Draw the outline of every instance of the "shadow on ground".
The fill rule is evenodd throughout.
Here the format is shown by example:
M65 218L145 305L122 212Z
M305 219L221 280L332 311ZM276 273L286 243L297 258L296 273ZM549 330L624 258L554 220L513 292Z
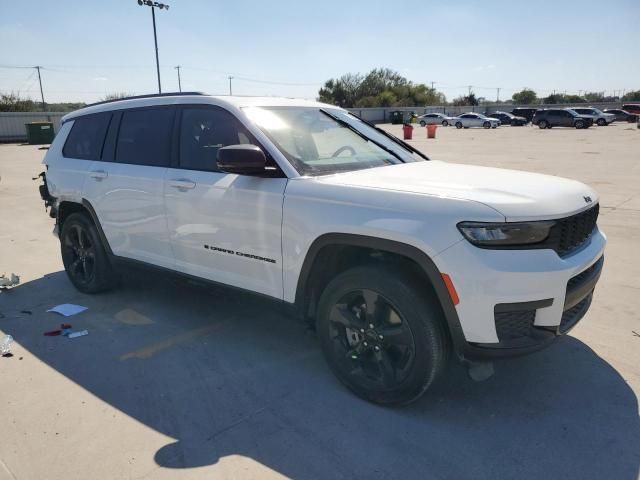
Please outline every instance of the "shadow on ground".
M188 284L183 280L159 278L147 273L131 271L123 288L112 293L88 297L73 290L63 272L56 272L0 295L1 327L37 357L98 397L151 428L177 439L156 452L155 461L163 467L179 469L214 464L221 458L232 454L247 456L287 476L300 479L331 478L526 478L637 479L640 460L640 425L636 396L616 371L582 342L567 336L542 353L497 364L495 377L483 383L470 382L461 368L454 365L447 377L420 401L406 408L381 408L358 400L337 383L326 367L312 333L277 310L272 303L233 291ZM68 302L86 305L91 309L73 319L74 327L89 328L92 334L76 342L72 349L41 334L58 320L43 312L52 305ZM27 322L21 309L34 312Z

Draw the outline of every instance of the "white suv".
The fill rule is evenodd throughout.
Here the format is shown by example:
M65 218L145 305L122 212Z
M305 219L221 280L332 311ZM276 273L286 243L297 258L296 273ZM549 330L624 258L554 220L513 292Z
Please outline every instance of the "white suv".
M335 106L308 101L275 98L217 97L191 93L147 96L96 104L65 116L60 130L45 158L47 173L41 191L55 218L64 266L72 283L82 292L99 292L117 285L119 264L137 262L261 294L292 307L303 318L314 323L325 357L337 377L358 395L377 403L406 403L419 397L444 370L450 352L469 365L486 365L486 358L525 353L542 348L575 325L588 310L602 267L606 238L596 225L599 196L582 183L550 176L432 161L407 144Z

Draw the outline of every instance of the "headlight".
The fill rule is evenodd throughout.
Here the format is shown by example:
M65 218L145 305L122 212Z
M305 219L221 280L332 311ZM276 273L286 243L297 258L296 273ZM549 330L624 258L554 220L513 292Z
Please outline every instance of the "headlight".
M524 246L536 244L542 242L548 238L551 227L554 225L554 221L535 221L537 222L517 223L495 223L463 222L458 224L458 228L463 235L468 241L477 246L492 248Z

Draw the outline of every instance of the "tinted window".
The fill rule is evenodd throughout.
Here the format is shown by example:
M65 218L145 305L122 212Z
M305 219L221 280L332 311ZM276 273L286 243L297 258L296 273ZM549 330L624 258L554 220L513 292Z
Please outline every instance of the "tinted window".
M173 122L174 110L166 108L150 108L146 109L127 111L123 113L119 131L116 149L116 162L153 166L168 166L170 161L170 140Z
M68 136L63 149L63 154L65 157L91 160L99 160L100 158L108 125L111 118L111 113L102 113L82 117L75 119L71 131Z
M220 148L231 145L256 143L251 141L251 136L238 120L231 114L223 109L211 107L212 108L203 108L183 109L180 139L180 168L195 170L217 171L217 153Z

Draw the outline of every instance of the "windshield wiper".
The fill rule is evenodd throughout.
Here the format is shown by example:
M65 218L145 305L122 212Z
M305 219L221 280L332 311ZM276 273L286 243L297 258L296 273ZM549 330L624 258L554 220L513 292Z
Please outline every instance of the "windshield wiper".
M401 140L395 136L378 127L374 124L350 112L347 113L352 116L367 125L380 133L395 143L425 159L426 160L430 160L430 158L409 144Z
M374 144L383 150L392 155L403 163L406 163L399 154L394 151L388 147L368 137L348 122L333 114L323 109L319 109L320 112L325 115L337 122L339 124L347 128L362 138L366 141Z

